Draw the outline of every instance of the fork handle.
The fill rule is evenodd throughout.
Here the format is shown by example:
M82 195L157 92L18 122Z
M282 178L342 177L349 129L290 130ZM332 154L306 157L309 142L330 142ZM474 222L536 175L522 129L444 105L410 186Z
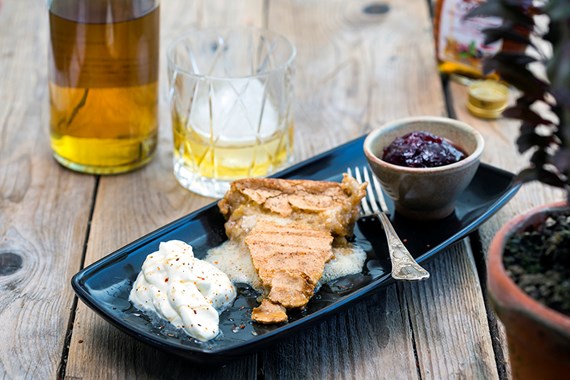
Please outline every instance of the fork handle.
M386 214L381 212L377 214L383 226L387 238L389 251L392 265L392 270L391 274L394 279L403 280L421 280L429 278L431 274L418 264L404 245L398 236Z

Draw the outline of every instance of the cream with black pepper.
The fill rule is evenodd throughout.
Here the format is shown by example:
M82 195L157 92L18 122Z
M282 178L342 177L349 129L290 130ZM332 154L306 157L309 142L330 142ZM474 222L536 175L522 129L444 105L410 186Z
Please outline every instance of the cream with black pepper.
M207 341L213 339L219 334L219 313L229 306L236 299L236 290L227 275L211 264L195 258L191 246L181 241L173 240L160 243L159 250L149 255L145 261L131 291L129 299L137 309L147 313L153 313L168 321L176 327L182 329L189 335L201 341Z

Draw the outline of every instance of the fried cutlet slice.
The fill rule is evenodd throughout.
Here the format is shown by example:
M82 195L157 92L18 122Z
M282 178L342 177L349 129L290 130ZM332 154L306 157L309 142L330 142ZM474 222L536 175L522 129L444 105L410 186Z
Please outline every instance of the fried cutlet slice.
M260 306L252 310L252 320L253 320L259 323L268 324L279 323L287 321L288 317L287 316L285 307L278 304L271 302L268 298L263 299Z
M354 224L359 212L359 202L365 195L365 185L360 184L353 178L345 174L342 183L304 180L289 180L266 178L251 178L239 180L232 183L230 189L218 204L220 210L227 220L225 225L227 237L236 241L242 241L255 225L260 216L264 218L270 218L279 223L301 222L315 229L326 231L336 238L341 239L351 235Z
M365 193L366 184L360 184L352 177L345 174L342 183L304 180L292 180L257 178L240 180L233 182L230 189L218 204L221 212L227 220L225 226L227 236L232 240L244 245L248 250L265 291L261 305L253 310L252 320L262 323L279 323L287 320L286 308L297 308L305 306L314 293L315 287L322 276L325 263L332 258L332 245L334 240L335 246L346 244L346 237L350 236L359 213L359 204Z
M274 304L280 305L286 308L297 308L305 306L314 293L315 287L322 276L325 264L332 258L332 236L326 231L311 228L301 223L294 223L283 225L261 219L247 236L244 241L250 253L253 264L267 292L267 298ZM264 311L269 306L257 308L252 318L260 323L270 319L274 321L275 317L268 317ZM272 309L267 313L273 313Z

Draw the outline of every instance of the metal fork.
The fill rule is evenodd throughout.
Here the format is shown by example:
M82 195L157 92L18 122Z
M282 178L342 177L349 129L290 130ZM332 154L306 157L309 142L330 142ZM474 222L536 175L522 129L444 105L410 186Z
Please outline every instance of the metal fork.
M379 182L374 175L370 175L367 167L362 167L364 182L359 168L355 166L354 171L354 177L359 183L368 182L369 185L366 193L366 197L361 200L361 216L367 216L376 215L381 222L386 235L392 266L392 270L391 274L394 279L401 280L420 280L429 278L429 272L419 265L401 241L393 227L388 216L389 211L386 205L381 186ZM352 176L352 171L349 167L346 172ZM379 202L381 208L377 207Z

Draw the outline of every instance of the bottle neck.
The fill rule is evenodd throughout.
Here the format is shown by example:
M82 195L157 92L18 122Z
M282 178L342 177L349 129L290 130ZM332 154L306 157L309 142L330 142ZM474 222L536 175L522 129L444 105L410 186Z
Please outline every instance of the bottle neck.
M95 23L99 24L108 23L115 23L130 20L141 17L155 9L159 4L159 0L50 0L48 3L49 11L53 14L65 19L82 23Z

